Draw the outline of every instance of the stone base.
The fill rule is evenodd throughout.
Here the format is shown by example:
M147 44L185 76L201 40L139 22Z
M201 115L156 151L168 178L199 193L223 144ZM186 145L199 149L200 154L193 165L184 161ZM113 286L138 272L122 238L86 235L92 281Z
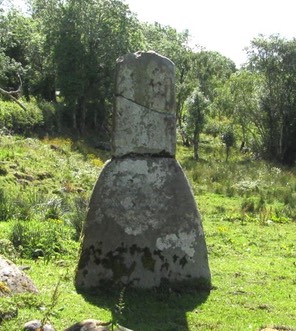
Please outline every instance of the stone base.
M140 288L149 288L158 287L164 284L189 284L194 287L198 287L202 283L210 284L210 272L208 264L206 245L201 220L190 186L179 164L174 158L146 157L132 157L116 158L106 163L101 173L93 192L88 215L84 227L84 235L81 254L76 275L76 286L78 290L102 289L106 286L116 286L129 285Z

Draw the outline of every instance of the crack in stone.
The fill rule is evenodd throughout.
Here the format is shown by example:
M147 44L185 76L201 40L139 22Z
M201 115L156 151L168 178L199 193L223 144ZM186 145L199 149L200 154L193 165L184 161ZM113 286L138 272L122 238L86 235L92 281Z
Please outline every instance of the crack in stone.
M165 114L166 116L175 117L175 114L173 113L169 113L165 111L161 111L156 109L152 109L145 106L139 103L138 103L134 100L126 97L120 94L115 94L115 97L120 97L134 104L144 108L150 111L154 112L158 114Z

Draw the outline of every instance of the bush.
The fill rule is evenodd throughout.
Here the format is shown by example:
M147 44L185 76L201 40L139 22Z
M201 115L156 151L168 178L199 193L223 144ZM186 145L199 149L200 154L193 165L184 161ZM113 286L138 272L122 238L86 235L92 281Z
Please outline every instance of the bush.
M12 243L12 242L7 239L0 239L0 255L4 255L6 258L11 259L15 259L18 255L18 254L15 248Z
M45 101L44 100L38 102L38 107L39 107L41 111L43 116L44 128L46 131L46 133L51 134L57 131L60 131L61 121L60 115L61 113L61 109L59 109L59 105L51 102Z
M73 237L73 230L69 227L63 224L63 222L59 220L49 220L45 221L17 221L12 228L11 233L9 238L22 257L27 258L35 258L42 257L46 261L59 257L62 254L71 253L73 247L71 237Z
M43 116L42 112L35 102L27 103L23 102L27 110L28 111L23 110L20 106L13 102L5 101L0 101L0 128L7 128L8 130L12 130L17 133L27 134L33 131L38 127L42 127L44 122L43 120Z

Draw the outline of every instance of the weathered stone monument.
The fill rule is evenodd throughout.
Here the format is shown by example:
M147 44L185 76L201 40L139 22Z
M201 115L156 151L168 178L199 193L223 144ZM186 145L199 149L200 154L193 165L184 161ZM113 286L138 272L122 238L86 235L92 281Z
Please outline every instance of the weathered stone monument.
M182 285L198 287L202 284L210 285L210 276L205 239L200 217L191 188L180 166L175 158L176 133L175 100L175 65L168 59L153 52L129 54L117 60L116 95L113 119L112 159L106 163L94 188L84 229L82 249L75 280L77 289L82 291L114 286L130 285L141 288Z

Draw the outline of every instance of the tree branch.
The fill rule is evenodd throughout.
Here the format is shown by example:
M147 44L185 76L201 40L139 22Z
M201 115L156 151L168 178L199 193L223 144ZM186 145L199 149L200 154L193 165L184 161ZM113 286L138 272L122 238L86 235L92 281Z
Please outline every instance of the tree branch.
M7 96L19 105L24 111L28 111L26 107L19 101L13 96L21 92L22 84L22 82L21 78L19 74L16 75L18 76L20 83L20 85L16 91L7 91L3 89L0 86L0 93L1 93Z

